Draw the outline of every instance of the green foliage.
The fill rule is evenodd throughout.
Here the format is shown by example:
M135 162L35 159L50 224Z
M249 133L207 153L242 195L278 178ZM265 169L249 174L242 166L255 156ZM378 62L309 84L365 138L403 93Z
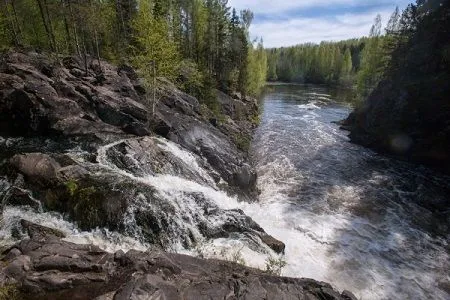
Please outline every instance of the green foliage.
M317 83L340 84L351 85L355 81L356 73L359 69L360 65L359 57L367 38L363 38L337 42L323 42L319 45L315 44L304 44L292 47L267 49L267 79L270 81L276 81L308 83Z
M134 30L134 37L136 44L132 49L133 56L132 60L134 64L140 71L147 82L151 82L154 76L161 76L174 80L176 76L177 67L180 62L180 56L177 45L170 37L167 23L163 17L154 17L151 11L151 7L149 1L145 0L139 0L139 10L136 16L132 23L132 27ZM156 66L156 74L154 74L153 67L154 63Z
M74 217L78 222L81 229L90 229L98 226L104 224L103 213L102 204L103 206L103 195L97 191L94 187L87 187L89 188L78 189L74 195L72 200L75 204L73 207L73 211Z
M75 180L70 180L66 182L65 185L69 194L69 195L73 197L78 189L78 186Z
M17 300L21 299L20 293L16 285L10 284L6 285L0 286L0 300Z
M99 0L83 1L61 0L5 0L0 5L0 36L1 48L19 47L32 48L56 53L75 54L81 57L86 65L95 57L101 67L100 57L116 62L130 62L139 69L150 88L154 77L166 77L172 80L178 79L181 64L186 71L186 63L192 72L188 82L181 82L181 88L193 93L210 107L214 107L211 90L218 88L226 92L238 91L255 95L264 83L265 71L264 56L260 48L255 49L249 41L248 30L254 15L249 11L245 11L240 14L227 5L227 1L219 0L192 0L180 1L158 0ZM156 64L156 73L152 68Z
M261 89L265 85L267 77L267 56L266 52L263 47L263 43L261 39L257 46L255 50L252 44L249 48L248 54L247 81L246 85L245 94L254 96L260 93Z
M243 133L239 133L235 135L234 136L234 142L238 148L239 149L243 151L247 152L250 150L251 140L251 136L247 135Z
M287 263L284 257L283 256L277 257L273 257L271 256L266 259L266 272L270 274L280 276L283 269L287 264Z

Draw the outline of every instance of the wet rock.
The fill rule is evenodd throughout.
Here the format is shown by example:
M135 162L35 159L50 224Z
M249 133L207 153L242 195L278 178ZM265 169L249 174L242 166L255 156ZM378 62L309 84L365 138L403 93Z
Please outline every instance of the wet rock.
M23 219L20 222L21 226L27 230L29 236L33 239L33 238L46 237L53 236L61 238L63 238L67 236L62 232L58 230L33 223Z
M342 298L346 300L357 300L356 296L352 293L350 291L344 290L341 295Z
M22 205L29 206L37 210L40 208L40 203L38 199L33 198L31 194L28 190L17 187L18 186L14 186L9 190L8 195L7 204L9 205L22 206Z
M13 156L10 160L10 165L17 169L17 171L23 174L30 181L42 184L49 184L53 183L57 181L57 172L60 167L59 163L47 154L39 153L29 153L25 154L20 154Z
M352 293L346 292L341 295L326 284L309 279L298 279L270 276L261 271L232 263L218 260L204 260L184 255L163 253L159 251L141 252L132 250L125 254L122 252L114 254L105 252L93 246L73 244L52 236L34 236L17 244L10 252L19 250L22 255L16 256L11 255L7 264L0 264L0 277L4 281L15 282L26 299L59 299L63 297L69 299L148 299L154 297L165 299L267 299L354 299Z
M153 132L178 143L187 149L205 158L228 184L230 192L241 194L250 199L256 196L255 180L256 176L252 166L247 163L247 150L254 125L251 121L259 110L244 98L237 95L234 99L220 92L216 92L225 118L223 123L206 107L202 107L197 99L179 90L170 82L162 78L158 79L158 100L155 113L148 113L152 106L148 101L142 83L134 69L126 64L116 67L104 62L100 70L96 61L88 57L87 65L77 57L67 57L62 59L62 65L36 53L28 54L11 52L3 56L4 63L0 68L0 132L1 136L45 136L52 139L65 139L94 148L100 143L124 138L130 135L137 136L146 136ZM35 146L31 152L40 152L39 146ZM217 120L211 124L208 119ZM103 80L96 80L101 75Z
M273 250L277 253L284 253L285 248L285 244L282 242L269 235L265 234L264 234L260 236L261 240L266 244Z

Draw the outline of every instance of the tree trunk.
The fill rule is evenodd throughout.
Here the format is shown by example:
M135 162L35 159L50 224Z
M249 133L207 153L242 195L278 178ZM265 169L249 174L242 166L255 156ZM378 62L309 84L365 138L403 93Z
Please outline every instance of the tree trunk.
M8 0L4 0L5 6L5 10L7 17L10 29L13 36L13 42L16 47L19 46L18 34L15 27L14 21L9 8L9 2Z
M64 24L66 33L67 45L69 54L70 53L72 53L73 49L73 47L71 35L70 31L69 26L66 15L67 13L67 7L65 1L66 0L61 0L61 4L63 8L63 14Z
M100 59L99 44L97 31L98 30L94 29L94 34L96 50L96 52L99 68L100 66L100 71L101 69L101 63Z
M73 12L73 10L71 5L71 1L69 0L68 3L69 11L71 20L73 23L73 29L75 42L76 50L78 56L81 57L80 45L79 42L77 30L76 23Z
M51 36L50 30L48 25L46 19L44 12L43 6L41 2L41 0L36 0L36 1L38 5L42 20L47 36L49 41L51 50L54 51L56 50L54 44L53 45L53 40Z
M53 30L52 21L49 12L48 7L47 0L44 0L46 15L47 15L48 25L50 31L50 37L51 37L54 49L54 51L58 52L57 44L56 41L55 36Z
M11 4L13 12L14 20L15 23L17 27L17 37L16 35L17 40L17 44L21 45L20 44L21 36L21 32L20 25L18 20L14 3L16 1L12 1Z

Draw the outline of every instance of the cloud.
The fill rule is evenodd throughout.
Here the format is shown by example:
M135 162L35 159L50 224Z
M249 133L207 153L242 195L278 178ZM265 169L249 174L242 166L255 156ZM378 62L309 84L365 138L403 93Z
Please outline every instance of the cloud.
M277 47L294 45L309 42L334 41L367 36L374 19L378 13L382 16L383 22L387 22L396 5L403 9L409 0L400 0L396 3L391 0L286 0L230 0L228 4L239 10L247 8L255 12L255 19L250 29L252 38L262 37L266 47Z
M393 0L277 0L229 0L228 3L231 6L236 8L237 10L248 9L252 10L255 14L264 13L275 13L286 12L291 10L295 10L311 8L320 8L336 6L344 6L350 8L360 6L375 5L373 4L382 5L393 4ZM399 2L405 2L404 0Z

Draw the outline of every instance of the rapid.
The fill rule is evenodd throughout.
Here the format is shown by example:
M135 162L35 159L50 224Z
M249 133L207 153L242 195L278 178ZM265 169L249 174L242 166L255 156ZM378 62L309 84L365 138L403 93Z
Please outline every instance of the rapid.
M434 210L433 203L447 202L450 194L450 178L423 167L391 159L349 142L346 132L333 123L346 117L351 110L341 92L321 86L291 85L270 85L262 100L263 109L261 123L255 134L250 154L258 172L259 198L252 202L241 201L237 196L227 195L213 179L214 175L202 158L163 138L150 138L148 143L156 146L175 167L165 169L161 174L152 174L129 145L138 143L138 139L123 140L99 147L95 163L87 158L81 150L75 149L69 153L72 159L101 176L109 176L112 181L131 183L140 188L141 193L137 195L124 216L126 230L120 233L99 228L88 232L79 229L63 215L34 208L5 205L0 232L0 246L10 245L25 235L16 229L21 218L61 230L67 235L66 240L77 243L93 243L107 251L138 249L143 251L153 246L145 242L144 234L135 221L136 211L151 210L168 221L168 242L165 250L208 258L233 260L250 266L266 269L270 256L285 261L286 265L282 270L283 276L306 277L328 282L340 290L349 289L360 299L448 299L450 287L449 230L449 211ZM286 244L285 255L280 257L257 239L247 234L235 234L225 238L205 238L199 228L199 222L214 229L215 223L222 224L228 215L209 213L218 209L233 214L238 208L253 219L268 233ZM0 178L0 197L5 204L8 197L9 183ZM149 194L156 195L157 203L149 200Z

